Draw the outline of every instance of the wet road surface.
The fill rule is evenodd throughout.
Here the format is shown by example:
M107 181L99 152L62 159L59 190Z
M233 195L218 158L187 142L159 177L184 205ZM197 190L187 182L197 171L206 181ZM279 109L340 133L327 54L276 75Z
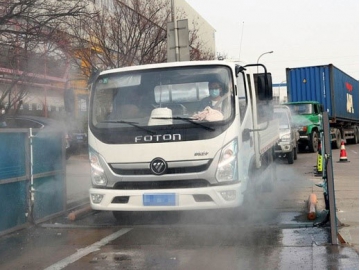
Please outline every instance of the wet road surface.
M225 269L359 269L359 258L356 249L348 245L330 245L330 226L314 227L314 222L323 220L325 214L321 188L314 187L314 183L319 182L319 178L313 177L312 173L315 163L314 154L299 154L299 160L292 165L279 162L277 168L278 178L273 191L259 194L253 198L248 207L239 212L227 211L214 211L130 213L117 222L110 212L91 212L75 221L69 221L65 215L48 222L0 238L0 269ZM311 192L316 192L318 199L318 218L314 221L307 220L306 201Z

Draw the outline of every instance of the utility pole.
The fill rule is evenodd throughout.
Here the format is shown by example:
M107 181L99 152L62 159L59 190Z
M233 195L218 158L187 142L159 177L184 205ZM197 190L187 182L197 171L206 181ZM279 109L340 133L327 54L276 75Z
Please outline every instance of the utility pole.
M168 23L167 28L167 40L168 54L167 52L168 58L168 62L180 61L179 60L178 45L177 24L175 17L175 7L174 0L171 0L171 22Z
M176 21L175 14L175 9L174 0L171 0L171 21L167 25L167 56L168 62L181 61L190 61L189 42L189 38L188 21L187 19L183 20Z

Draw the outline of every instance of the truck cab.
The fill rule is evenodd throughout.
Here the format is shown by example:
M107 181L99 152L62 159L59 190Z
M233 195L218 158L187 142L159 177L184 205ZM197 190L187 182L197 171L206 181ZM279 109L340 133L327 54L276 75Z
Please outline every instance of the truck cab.
M302 101L300 102L290 102L282 104L290 108L293 120L293 124L298 127L299 137L299 150L303 151L307 148L309 152L314 152L315 154L318 150L319 140L319 136L322 124L322 114L323 108L321 104L317 102L313 101Z
M123 211L178 211L208 209L235 208L239 207L257 186L271 184L276 176L273 164L273 148L278 140L278 121L273 118L272 89L271 74L267 72L266 67L260 64L241 65L228 61L183 61L126 67L103 71L94 82L91 89L89 121L89 152L92 187L89 191L91 206L94 210L112 211L116 219L121 219ZM262 69L264 73L258 73L257 69Z
M290 108L284 105L276 105L274 108L274 117L279 120L279 140L276 145L274 150L276 158L286 158L289 164L293 164L295 159L297 159L298 147L299 134L298 129L293 123Z

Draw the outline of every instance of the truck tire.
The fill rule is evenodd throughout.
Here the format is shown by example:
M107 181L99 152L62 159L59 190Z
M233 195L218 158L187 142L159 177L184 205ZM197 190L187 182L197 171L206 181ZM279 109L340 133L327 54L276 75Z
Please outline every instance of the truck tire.
M294 149L294 160L297 160L298 148L298 144L296 144L296 147Z
M311 136L310 134L309 148L309 152L316 153L318 152L318 148L319 138L318 133L316 131L312 131Z
M294 153L295 151L294 150L286 154L287 159L288 163L289 164L293 164L294 162Z
M349 140L350 143L354 144L358 144L359 142L359 138L358 129L356 128L354 128L354 135L353 139Z
M336 139L334 140L336 141L332 142L332 145L334 149L340 149L341 145L341 133L339 129L336 129L335 134Z
M354 138L353 141L354 139L354 144L358 144L359 142L359 135L357 130L354 134Z

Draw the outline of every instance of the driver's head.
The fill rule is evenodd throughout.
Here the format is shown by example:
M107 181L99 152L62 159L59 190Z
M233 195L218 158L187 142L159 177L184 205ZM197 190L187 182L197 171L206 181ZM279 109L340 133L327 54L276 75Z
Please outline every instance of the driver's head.
M210 97L215 98L216 98L222 95L223 91L223 89L220 83L215 81L211 82L209 82L209 91Z

